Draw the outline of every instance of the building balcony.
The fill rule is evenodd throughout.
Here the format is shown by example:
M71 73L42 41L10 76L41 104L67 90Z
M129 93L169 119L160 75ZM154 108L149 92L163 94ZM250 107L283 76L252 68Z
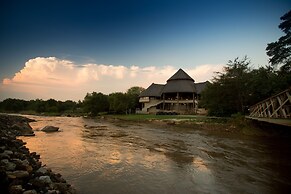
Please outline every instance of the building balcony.
M193 99L189 100L185 99L179 99L181 100L174 99L176 100L165 100L165 103L193 103Z
M139 102L142 102L140 103L145 102L143 103L148 102L150 101L149 97L143 97L139 99Z

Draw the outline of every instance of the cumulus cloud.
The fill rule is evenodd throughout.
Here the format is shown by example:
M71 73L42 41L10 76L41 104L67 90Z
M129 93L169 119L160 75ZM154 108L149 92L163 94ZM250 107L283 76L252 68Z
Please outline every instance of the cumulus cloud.
M52 98L62 100L70 99L75 100L83 99L87 92L101 92L107 94L114 92L124 92L129 88L133 86L140 86L146 88L152 83L165 83L167 79L175 73L178 69L172 66L164 66L160 67L156 66L140 67L136 65L128 66L121 66L98 64L76 64L72 61L59 59L54 57L37 57L26 62L23 69L18 72L11 78L7 78L3 79L0 88L0 100L10 97L11 98L33 99L38 98L47 99ZM223 65L212 65L201 65L190 68L184 70L197 82L210 80L216 71L221 71Z

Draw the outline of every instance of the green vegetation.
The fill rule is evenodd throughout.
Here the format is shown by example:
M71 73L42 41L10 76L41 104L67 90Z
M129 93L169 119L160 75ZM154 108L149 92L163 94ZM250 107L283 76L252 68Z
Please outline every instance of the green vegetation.
M281 72L286 73L291 73L291 9L289 12L284 15L280 18L282 21L279 27L285 35L279 38L279 40L275 42L269 43L266 49L267 50L267 54L270 58L269 61L271 65L276 66L281 65L281 69L280 67Z
M200 106L207 108L209 112L209 115L216 116L231 116L231 115L239 112L243 114L247 114L248 108L252 105L290 87L291 83L291 74L282 74L281 70L276 70L269 66L267 67L261 67L257 69L251 69L251 64L247 57L241 60L237 58L233 61L229 61L222 73L218 73L211 84L210 83L204 92L203 90Z
M10 99L10 98L0 102L0 111L3 112L13 113L32 114L41 114L50 115L75 114L79 114L80 112L82 102L81 104L80 100L78 103L68 100L64 102L51 99L45 101L40 99L27 101L23 100L15 99Z
M83 102L83 109L86 113L90 113L90 115L96 116L97 114L101 112L105 112L108 111L109 107L109 103L108 96L105 95L99 92L100 93L93 92L92 94L88 93L87 94Z
M190 122L197 123L201 122L214 123L212 122L219 123L225 123L228 119L229 118L219 117L212 117L196 115L163 115L143 114L130 114L126 115L122 114L124 115L107 115L106 118L110 118L128 121L154 121L152 120L161 121L169 121L186 122Z
M93 92L86 95L83 101L75 102L68 100L64 102L51 99L45 101L40 99L27 101L18 99L12 99L10 98L0 102L0 112L12 113L33 114L39 114L51 116L68 115L85 115L96 116L102 114L112 113L117 114L134 113L139 106L138 97L139 95L144 89L140 87L132 87L125 93L114 93L107 95L100 93Z
M139 95L144 89L140 87L134 86L136 87L132 87L125 93L118 92L107 95L100 93L93 92L92 94L87 94L83 102L83 106L82 106L85 112L92 116L95 116L101 113L122 114L135 113L136 108L139 108Z

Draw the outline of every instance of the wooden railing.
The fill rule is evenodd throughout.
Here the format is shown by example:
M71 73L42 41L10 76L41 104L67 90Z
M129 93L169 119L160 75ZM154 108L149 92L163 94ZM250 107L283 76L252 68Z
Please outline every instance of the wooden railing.
M250 107L250 117L255 117L274 118L291 118L291 88L288 89L278 94L260 102Z

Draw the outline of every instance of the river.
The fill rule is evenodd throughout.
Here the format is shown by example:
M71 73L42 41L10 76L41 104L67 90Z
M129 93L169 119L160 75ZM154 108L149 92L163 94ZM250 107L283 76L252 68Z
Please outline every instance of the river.
M26 142L29 149L41 154L41 161L55 172L62 174L65 179L77 189L79 193L89 194L102 193L185 193L280 193L290 191L291 185L290 179L291 165L291 147L290 138L274 137L259 137L221 133L211 133L206 131L178 128L169 126L165 127L146 124L132 124L120 122L113 122L72 117L50 117L26 116L37 121L30 124L35 131L36 137L20 137ZM47 125L51 125L60 127L61 132L49 133L38 131L38 129Z

